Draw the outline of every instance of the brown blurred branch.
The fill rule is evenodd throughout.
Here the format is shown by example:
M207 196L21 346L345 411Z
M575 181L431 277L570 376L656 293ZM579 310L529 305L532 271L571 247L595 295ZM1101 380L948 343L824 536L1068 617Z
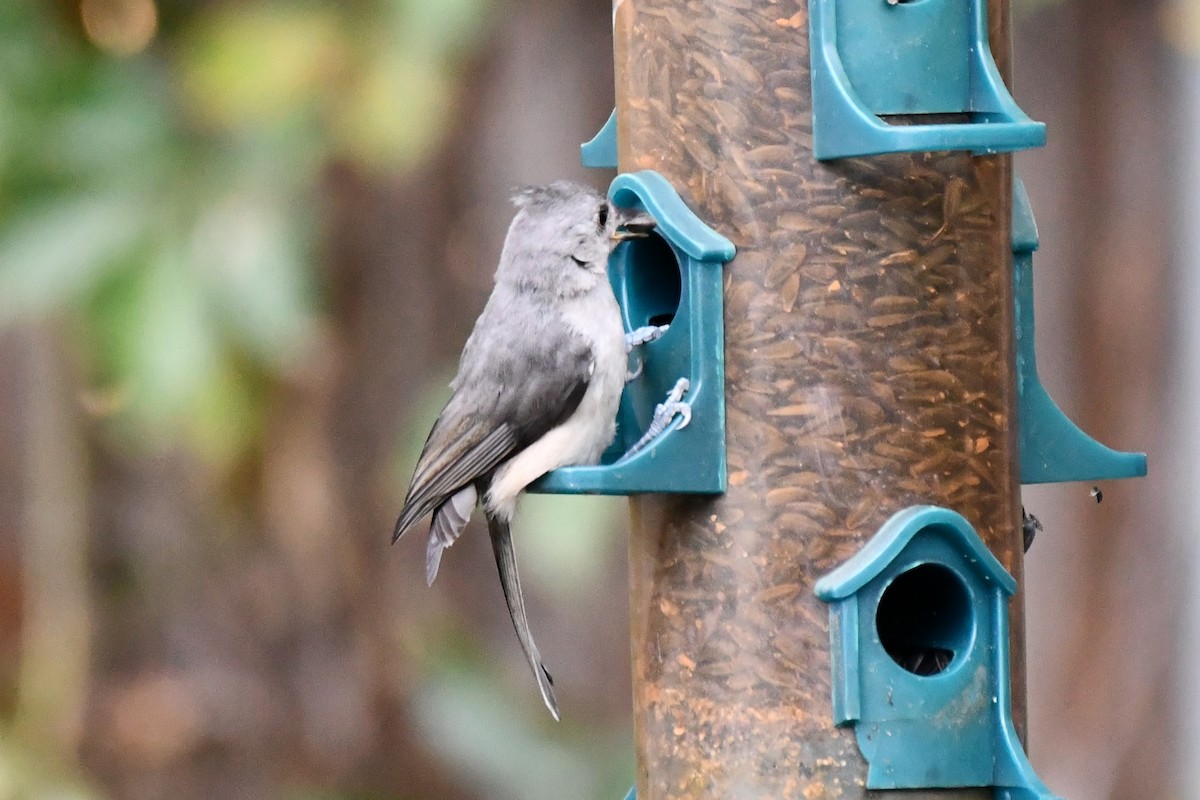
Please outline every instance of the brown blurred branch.
M23 610L20 675L16 723L30 738L73 750L79 741L90 666L91 601L88 590L87 561L87 514L88 490L81 422L69 363L63 356L59 339L52 324L22 327L16 335L19 363L15 385L24 389L20 419L25 436L19 451L22 477L20 564Z

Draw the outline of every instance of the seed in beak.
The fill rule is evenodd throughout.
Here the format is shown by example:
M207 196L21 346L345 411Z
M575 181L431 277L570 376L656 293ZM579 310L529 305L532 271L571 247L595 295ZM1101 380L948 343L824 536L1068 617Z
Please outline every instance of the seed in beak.
M631 239L646 238L656 226L656 222L648 213L642 212L631 217L621 224L611 237L615 241L619 242Z

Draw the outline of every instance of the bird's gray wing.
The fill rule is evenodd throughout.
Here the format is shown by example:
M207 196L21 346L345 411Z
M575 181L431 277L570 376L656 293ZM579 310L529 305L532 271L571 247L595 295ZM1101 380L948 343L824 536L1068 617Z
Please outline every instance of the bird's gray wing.
M509 523L488 513L487 518L490 536L506 602L522 648L535 675L543 701L556 721L560 718L558 705L554 694L552 678L542 662L540 655L530 632L522 595Z
M489 427L476 420L464 425L446 426L435 425L423 452L393 533L393 543L418 519L439 507L466 485L470 484L492 471L514 452L516 441L515 431L504 425Z
M593 368L592 350L587 340L550 314L538 316L536 324L525 328L506 326L483 345L472 346L478 338L474 335L464 354L454 393L434 425L422 451L393 534L393 543L418 519L442 506L463 488L488 476L502 463L571 416L585 395Z

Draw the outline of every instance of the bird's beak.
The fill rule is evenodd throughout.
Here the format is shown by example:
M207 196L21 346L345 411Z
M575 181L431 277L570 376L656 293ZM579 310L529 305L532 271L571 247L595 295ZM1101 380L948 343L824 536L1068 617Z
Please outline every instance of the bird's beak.
M611 237L613 241L620 242L632 239L646 238L656 226L656 221L646 212L639 212L625 219L618 227Z

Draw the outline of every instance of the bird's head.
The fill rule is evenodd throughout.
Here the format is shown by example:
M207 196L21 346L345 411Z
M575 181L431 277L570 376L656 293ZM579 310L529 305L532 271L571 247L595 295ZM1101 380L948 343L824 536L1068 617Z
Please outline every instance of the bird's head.
M521 189L512 197L518 211L508 231L496 279L534 290L552 290L563 296L590 291L599 281L607 281L607 262L613 247L627 239L647 236L656 224L647 213L615 206L603 195L589 186L571 181L557 181L547 185Z

